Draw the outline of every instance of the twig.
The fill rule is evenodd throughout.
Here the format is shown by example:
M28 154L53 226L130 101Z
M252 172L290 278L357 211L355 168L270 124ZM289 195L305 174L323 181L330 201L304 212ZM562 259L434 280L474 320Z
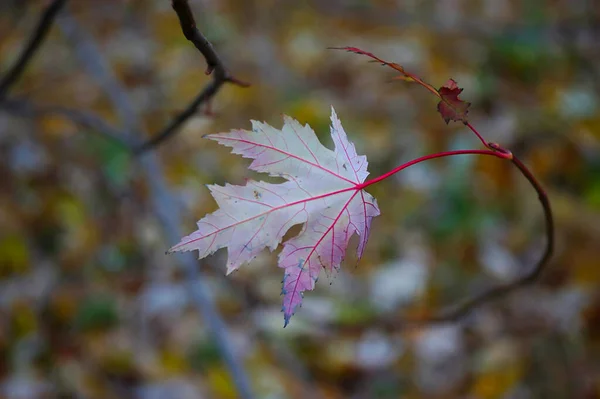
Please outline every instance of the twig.
M5 96L10 88L20 77L24 72L29 63L45 39L56 16L67 0L53 0L46 8L39 20L35 30L24 49L13 66L9 70L5 76L0 81L0 102Z
M214 71L216 72L217 78L224 80L227 74L222 62L210 43L196 27L196 22L187 0L172 0L172 7L178 16L182 31L187 40L191 41L194 45L202 54L206 58L207 67L205 71L205 75L209 75Z
M190 103L186 109L174 118L168 125L146 142L136 149L135 154L138 155L154 148L175 134L186 120L196 113L199 107L210 100L220 89L227 82L243 87L250 85L233 77L225 67L222 61L214 49L212 45L201 32L197 29L195 19L189 5L188 0L172 0L172 7L178 16L183 35L199 50L206 60L207 66L204 74L213 76L213 80L205 86L198 96Z
M135 149L134 154L139 155L156 147L176 133L181 126L192 116L196 113L199 107L217 93L224 82L216 79L213 79L184 111L178 115L160 132L152 138Z
M251 388L249 380L241 361L234 353L226 326L210 297L204 284L202 275L198 268L198 263L192 253L178 257L185 275L185 281L195 305L208 325L217 346L229 370L240 397L249 399L254 397ZM108 69L108 64L104 59L90 37L76 21L72 19L70 28L75 50L84 66L93 76L103 82L107 79L112 81L101 87L110 87L113 93L108 93L115 106L126 103L125 109L129 115L124 115L124 122L132 124L130 133L134 137L142 135L142 126L137 117L126 92ZM140 157L139 161L150 188L150 195L154 211L160 223L167 241L176 242L183 234L180 230L181 222L179 204L170 192L164 176L164 172L156 154L149 152Z

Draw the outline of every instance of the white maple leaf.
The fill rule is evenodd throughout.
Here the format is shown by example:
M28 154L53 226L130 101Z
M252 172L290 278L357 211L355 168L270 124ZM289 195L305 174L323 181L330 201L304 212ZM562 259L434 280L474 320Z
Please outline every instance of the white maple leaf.
M285 115L282 131L263 123L252 121L252 131L242 130L213 134L206 137L232 148L232 152L253 159L249 169L285 178L287 182L276 184L249 180L246 185L208 186L220 209L197 221L198 229L171 248L168 252L198 250L201 259L224 247L228 248L227 274L254 258L267 246L272 251L277 248L286 232L294 225L304 223L303 229L298 235L286 241L277 263L285 270L283 282L283 309L286 326L302 300L303 292L313 289L322 267L330 274L339 268L350 239L355 232L359 235L357 255L361 257L369 235L372 218L380 214L376 200L361 187L368 174L366 157L357 155L354 145L350 143L332 107L331 134L336 149L332 151L322 145L311 128Z

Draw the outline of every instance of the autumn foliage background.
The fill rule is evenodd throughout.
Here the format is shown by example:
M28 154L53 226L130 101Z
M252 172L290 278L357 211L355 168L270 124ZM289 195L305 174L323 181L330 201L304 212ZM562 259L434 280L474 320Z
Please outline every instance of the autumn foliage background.
M288 327L283 329L280 294L282 270L276 267L276 255L266 253L231 276L224 276L225 253L218 253L202 265L202 277L229 330L231 351L243 360L257 398L422 398L439 397L500 398L592 398L600 395L600 229L600 7L587 1L283 1L190 1L199 27L236 77L252 84L248 89L227 84L212 101L209 112L198 112L178 134L156 148L170 191L182 208L185 232L193 231L195 220L217 208L204 184L242 184L247 177L259 178L245 168L250 162L201 137L205 134L250 127L250 118L281 127L283 113L310 125L329 148L329 111L332 104L359 153L367 155L372 178L423 154L451 149L478 148L480 144L460 122L447 126L436 112L436 99L417 85L391 80L395 73L358 56L326 49L333 46L357 46L400 64L437 87L453 77L464 90L460 97L472 103L469 119L487 139L501 143L526 162L547 190L555 213L557 241L555 256L537 283L474 311L459 323L430 326L406 325L405 318L426 316L497 283L510 281L534 264L543 248L543 218L534 191L510 164L490 157L454 157L415 166L368 189L377 199L383 216L375 219L364 257L357 266L352 250L330 286L323 277ZM235 398L237 392L203 317L193 305L176 258L164 253L171 246L152 207L148 180L140 172L139 162L115 143L61 116L21 116L0 107L0 397L13 398L62 397ZM146 131L154 133L186 106L208 80L203 57L184 37L169 0L87 1L70 2L65 10L86 30L129 95ZM10 93L37 104L92 111L118 125L118 115L102 84L87 72L60 17L27 72ZM0 76L13 62L47 2L30 0L0 2Z

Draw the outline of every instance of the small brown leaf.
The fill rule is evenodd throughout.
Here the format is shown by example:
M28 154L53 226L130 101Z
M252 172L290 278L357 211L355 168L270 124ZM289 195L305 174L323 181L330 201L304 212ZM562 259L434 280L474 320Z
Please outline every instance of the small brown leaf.
M467 117L468 109L471 104L470 102L466 102L458 98L463 89L458 87L456 82L452 79L450 79L438 90L441 100L437 107L445 122L448 124L450 120L455 121L461 121L467 124Z

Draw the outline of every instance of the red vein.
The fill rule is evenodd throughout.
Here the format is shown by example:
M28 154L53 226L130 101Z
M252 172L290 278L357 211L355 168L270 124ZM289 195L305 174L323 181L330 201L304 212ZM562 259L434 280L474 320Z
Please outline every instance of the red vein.
M356 189L363 189L369 186L387 178L413 165L432 159L458 155L485 155L494 156L498 158L504 159L508 158L506 154L497 151L487 150L453 150L455 151L438 152L440 153L431 154L414 159L399 166L378 177L356 185Z
M309 147L308 145L302 138L298 133L294 125L294 121L293 119L291 124L290 122L290 125L296 136L301 141L304 146L312 156L316 163L320 165L315 155Z
M301 270L298 276L294 285L294 289L293 289L290 302L292 302L294 296L297 295L297 290L300 279L300 276L304 270L305 265L310 262L310 259L316 249L327 235L331 229L333 229L338 221L341 215L347 208L358 192L357 190L344 205L333 222L330 226L322 235L312 248L301 268ZM310 272L310 265L309 270Z
M201 237L196 238L189 241L183 242L176 245L171 248L168 252L174 252L178 248L200 240L215 234L217 234L229 228L234 227L238 225L255 219L281 209L316 200L328 197L334 195L343 193L348 191L357 190L357 186L346 188L323 194L305 199L300 200L290 203L281 205L268 210L264 212L238 222L219 229Z
M305 159L300 157L277 148L269 146L264 144L252 142L248 140L222 136L214 135L208 137L212 139L235 141L253 145L259 147L263 147L288 156L310 165L314 167L322 170L340 179L353 184L356 184L356 182L346 178L343 176L338 174L333 171L323 167L320 164L311 162Z
M341 144L347 159L355 175L356 181L356 182L360 182L359 181L358 175L351 158L350 157L348 153L346 144L340 139L340 142ZM339 131L338 133L338 137L340 137ZM346 142L347 144L347 139Z
M265 206L270 208L274 207L266 203L260 201L254 200L247 198L241 197L234 195L228 194L221 191L219 191L213 188L213 191L225 196L243 201L257 204Z

